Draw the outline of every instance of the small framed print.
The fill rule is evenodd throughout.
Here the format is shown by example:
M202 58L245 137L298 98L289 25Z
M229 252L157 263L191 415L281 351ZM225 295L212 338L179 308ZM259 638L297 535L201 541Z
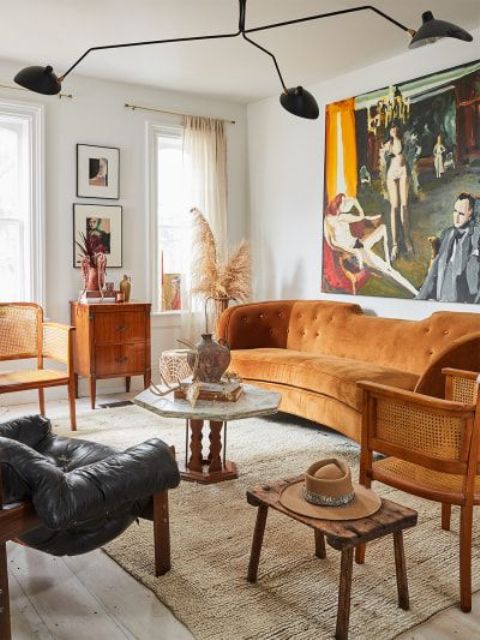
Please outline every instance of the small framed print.
M116 148L89 145L85 144L77 144L77 197L81 197L105 199L119 199L119 192L120 149Z
M122 267L122 206L115 205L82 204L77 203L73 204L73 267L81 267L82 256L76 242L82 242L83 235L89 239L95 252L104 252L107 258L107 268Z

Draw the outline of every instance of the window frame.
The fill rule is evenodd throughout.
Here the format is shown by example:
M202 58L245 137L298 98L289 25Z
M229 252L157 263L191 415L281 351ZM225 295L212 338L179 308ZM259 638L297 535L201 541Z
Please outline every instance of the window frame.
M0 114L24 119L28 121L29 133L28 139L29 165L29 205L30 243L28 248L30 252L30 272L25 274L25 279L31 292L31 301L41 305L45 310L46 302L45 296L46 290L45 284L46 260L45 207L44 137L45 139L44 124L45 117L43 105L9 100L1 98L0 103Z
M167 124L155 122L147 122L147 161L148 165L147 178L147 185L149 222L146 226L148 236L146 244L148 251L147 262L148 266L147 275L147 285L153 310L152 315L163 317L172 316L180 316L184 310L175 310L161 311L161 302L158 298L159 288L156 283L157 271L158 234L157 211L157 192L158 187L156 178L157 174L157 145L159 137L168 137L182 140L184 132L184 124Z

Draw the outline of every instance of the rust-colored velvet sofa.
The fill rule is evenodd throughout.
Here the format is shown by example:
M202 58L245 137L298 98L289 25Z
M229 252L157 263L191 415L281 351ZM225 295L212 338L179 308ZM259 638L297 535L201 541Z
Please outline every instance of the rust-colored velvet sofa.
M360 380L368 380L443 398L444 382L441 372L442 367L453 367L466 370L480 371L480 313L435 312L429 317L420 321L381 318L364 314L359 305L339 302L294 300L251 303L228 308L220 318L217 334L228 342L232 350L232 367L243 379L256 385L281 392L282 396L281 410L310 419L333 428L356 440L360 441L362 393L356 383Z

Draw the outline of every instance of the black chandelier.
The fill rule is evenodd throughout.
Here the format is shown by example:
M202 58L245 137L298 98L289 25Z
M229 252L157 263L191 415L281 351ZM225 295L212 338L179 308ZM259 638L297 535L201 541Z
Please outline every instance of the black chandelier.
M238 30L232 33L198 36L96 46L88 49L59 78L54 72L52 66L30 66L19 71L14 78L15 82L25 88L46 95L55 95L61 91L61 83L86 56L93 51L160 44L231 38L241 36L248 42L271 57L283 89L280 99L282 106L291 113L304 118L315 119L319 114L319 107L314 97L301 86L287 88L275 56L267 49L250 38L249 34L289 25L355 12L369 10L382 17L397 27L410 34L411 38L409 48L414 48L435 42L444 37L450 37L470 42L474 38L462 28L451 23L435 19L431 11L423 13L421 27L416 31L409 28L375 7L367 5L299 18L251 28L245 28L246 10L246 0L239 0L239 17Z

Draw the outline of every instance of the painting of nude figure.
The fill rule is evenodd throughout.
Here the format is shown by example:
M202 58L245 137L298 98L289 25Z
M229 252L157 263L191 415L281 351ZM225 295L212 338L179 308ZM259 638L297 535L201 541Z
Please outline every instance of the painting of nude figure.
M326 105L325 174L322 292L476 304L480 302L480 60Z

